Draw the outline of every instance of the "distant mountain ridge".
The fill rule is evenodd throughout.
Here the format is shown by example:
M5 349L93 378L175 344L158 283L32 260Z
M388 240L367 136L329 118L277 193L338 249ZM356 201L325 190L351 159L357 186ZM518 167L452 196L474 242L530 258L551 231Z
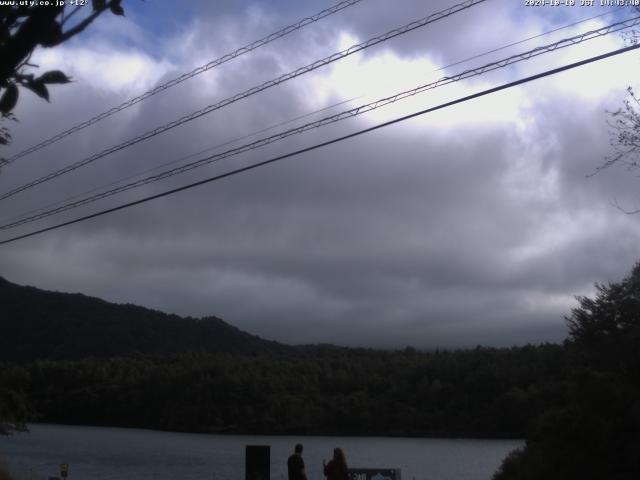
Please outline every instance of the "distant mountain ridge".
M293 348L249 334L213 316L198 319L170 314L130 304L117 304L81 294L60 293L14 284L0 277L0 361L28 361L36 359L76 359L86 357L103 357L145 355L163 355L193 352L226 353L239 353L243 354L284 352Z

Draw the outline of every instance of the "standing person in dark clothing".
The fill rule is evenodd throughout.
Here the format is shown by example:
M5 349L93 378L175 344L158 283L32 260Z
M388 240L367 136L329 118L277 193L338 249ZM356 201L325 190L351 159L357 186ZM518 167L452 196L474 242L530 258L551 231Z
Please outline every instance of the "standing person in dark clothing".
M343 451L339 448L335 448L333 452L333 459L327 463L323 460L323 464L324 474L327 478L327 480L348 480L348 476L347 472L348 468L347 465L346 458Z
M303 447L302 443L295 446L294 453L288 459L287 463L288 469L288 480L307 480L304 461L302 457Z

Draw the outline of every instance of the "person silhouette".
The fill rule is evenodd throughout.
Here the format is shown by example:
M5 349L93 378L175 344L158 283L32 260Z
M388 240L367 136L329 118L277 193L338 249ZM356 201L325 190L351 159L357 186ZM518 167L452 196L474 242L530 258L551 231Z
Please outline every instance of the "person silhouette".
M327 464L323 458L323 468L324 474L327 478L327 480L348 480L348 469L345 455L341 448L335 448L333 452L333 458Z
M299 443L295 445L294 452L288 459L287 463L288 469L288 480L307 480L304 461L302 457L303 448L302 444Z

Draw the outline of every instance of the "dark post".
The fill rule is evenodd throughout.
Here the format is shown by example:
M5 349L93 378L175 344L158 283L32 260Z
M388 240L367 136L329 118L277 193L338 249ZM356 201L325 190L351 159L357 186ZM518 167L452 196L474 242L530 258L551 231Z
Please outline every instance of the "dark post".
M65 463L61 464L60 465L60 474L62 478L66 480L66 479L68 476L69 465Z
M265 446L247 445L246 448L245 473L245 480L270 480L270 446Z

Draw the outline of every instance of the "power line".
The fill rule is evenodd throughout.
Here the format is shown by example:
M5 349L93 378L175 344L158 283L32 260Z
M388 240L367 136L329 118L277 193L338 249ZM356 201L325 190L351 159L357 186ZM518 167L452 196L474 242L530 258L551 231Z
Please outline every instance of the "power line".
M267 165L288 158L305 153L358 136L438 110L494 93L542 78L628 52L640 48L640 44L636 44L556 68L491 88L404 116L321 143L240 168L186 185L94 213L2 241L0 241L0 245L6 244L53 230L101 216L193 188Z
M345 104L356 98L350 98L334 104L272 125L242 136L234 138L204 149L191 153L137 173L123 177L117 180L66 198L62 200L54 202L45 206L33 209L14 216L8 219L4 219L1 221L12 221L33 213L42 211L94 192L117 185L123 182L152 172L160 169L189 159L213 150L216 150L254 136L314 115L333 108L340 105Z
M55 171L3 194L0 195L0 201L21 192L75 170L106 156L158 135L176 127L227 106L235 102L329 64L370 47L404 34L450 16L488 0L468 0L375 37L319 60L269 81L199 110L191 113L169 123L156 128L122 143Z
M106 188L112 187L126 181L155 171L167 166L181 162L210 151L215 150L276 128L314 115L366 96L362 94L290 119L233 139L206 148L134 174L123 177L117 180L49 204L22 213L3 220L9 222L23 218L29 215L51 209L56 206ZM579 25L592 20L616 13L615 11L609 11L568 24L492 49L435 69L430 73L435 73L482 57L539 38L552 34L564 29ZM3 224L0 229L4 228Z
M75 208L136 188L174 176L217 161L247 152L304 132L366 113L414 95L452 83L480 75L563 48L574 45L640 24L640 17L615 23L597 30L587 32L496 61L477 68L466 70L458 74L444 77L436 81L377 100L273 135L189 163L91 196L33 215L0 226L0 230L7 230Z
M283 28L262 38L196 68L155 87L89 119L55 135L6 159L0 159L0 165L12 163L18 159L54 143L70 135L107 118L112 115L143 101L161 92L177 85L187 80L265 45L329 16L358 3L364 0L344 0L331 7Z
M603 17L615 13L615 11L610 11L586 18L576 22L552 29L530 37L493 49L454 63L453 63L441 68L444 69L449 68L493 53L533 40L559 31L568 28L579 25L588 21Z

